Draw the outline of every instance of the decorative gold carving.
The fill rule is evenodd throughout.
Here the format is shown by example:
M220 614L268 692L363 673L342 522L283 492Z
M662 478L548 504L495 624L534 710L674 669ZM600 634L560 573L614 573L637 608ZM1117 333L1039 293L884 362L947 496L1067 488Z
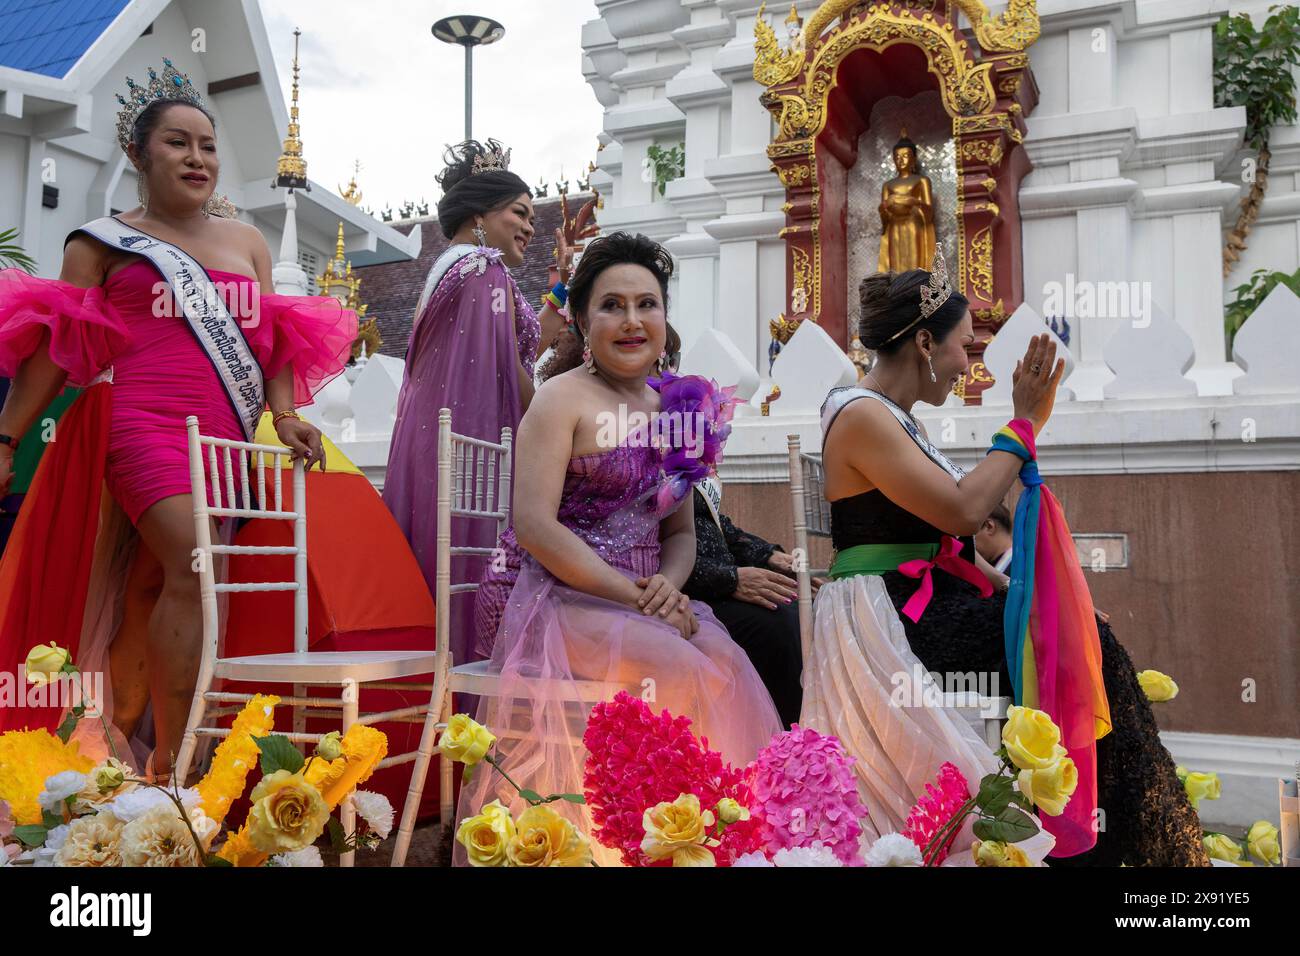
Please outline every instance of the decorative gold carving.
M800 320L787 318L783 313L769 323L769 331L773 339L782 345L787 343L800 324Z
M997 17L991 17L987 6L980 0L956 0L957 4L970 20L980 46L987 51L1022 51L1038 39L1041 28L1035 0L1010 0L1007 10Z
M1001 144L997 141L983 140L970 140L960 143L960 158L963 162L972 161L982 162L995 167L1001 162L1003 155Z
M774 160L796 156L811 156L814 151L813 141L809 139L771 143L767 148L767 152L770 158Z
M788 201L783 203L781 209L784 214L789 215L793 207L793 203Z
M868 47L881 50L900 42L913 44L926 55L929 70L936 75L945 107L951 115L960 117L986 113L993 108L995 100L992 84L992 63L976 64L964 41L958 40L949 23L941 27L930 12L919 16L904 8L898 11L881 5L869 7L863 19L833 31L817 49L804 71L804 80L794 94L769 91L779 105L780 137L784 139L811 137L819 134L825 125L829 93L835 84L838 66L845 56L857 49ZM821 34L812 32L822 14L829 10L836 17L854 4L841 0L829 0L809 22L807 37L811 40Z
M760 404L760 409L762 417L766 417L770 415L770 405L781 398L781 390L779 386L774 384L771 390L764 400Z
M788 188L801 185L809 180L810 176L810 169L808 165L797 165L777 170L782 183Z
M991 224L976 232L971 241L969 261L971 288L983 299L991 299L993 287Z
M987 177L981 181L981 185L991 194L996 191L997 185L996 180L991 177Z
M974 116L957 116L954 121L954 133L959 134L981 132L991 130L1013 130L1013 124L1008 114L1003 112L995 112Z
M974 310L973 315L975 319L990 323L996 328L1005 322L1007 318L1007 314L1001 298L999 298L993 306L988 308Z
M804 48L792 46L788 51L782 48L776 34L765 18L765 0L758 12L754 27L754 37L755 57L753 67L753 78L763 86L768 87L789 81L797 74L805 58ZM792 14L797 15L792 5Z
M1002 80L998 88L1001 93L1009 96L1013 96L1018 92L1021 82L1021 77L1015 76Z
M992 384L995 380L991 375L983 362L977 362L972 364L969 370L969 376L973 382Z
M811 268L808 253L797 246L791 246L791 264L792 286L790 300L790 306L791 312L797 315L806 312L810 296Z

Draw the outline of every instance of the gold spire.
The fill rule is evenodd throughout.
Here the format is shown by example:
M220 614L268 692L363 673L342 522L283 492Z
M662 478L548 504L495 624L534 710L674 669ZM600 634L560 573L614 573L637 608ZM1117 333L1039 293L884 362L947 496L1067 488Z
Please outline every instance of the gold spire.
M355 360L360 354L364 343L367 355L375 354L382 344L376 319L366 319L367 305L360 302L359 291L362 279L353 274L352 264L346 258L344 244L344 224L340 221L338 225L335 254L326 264L321 275L315 277L320 294L332 296L347 308L356 312L359 320L358 335L352 346L352 356Z
M359 174L360 164L359 160L354 161L354 173L347 187L345 188L340 187L340 195L345 201L354 206L358 206L362 198L362 193L358 187L357 176Z
M305 188L307 184L307 170L300 135L298 102L299 80L298 41L301 31L295 27L295 48L292 72L292 88L290 118L287 135L283 144L283 151L277 165L277 184L291 188Z

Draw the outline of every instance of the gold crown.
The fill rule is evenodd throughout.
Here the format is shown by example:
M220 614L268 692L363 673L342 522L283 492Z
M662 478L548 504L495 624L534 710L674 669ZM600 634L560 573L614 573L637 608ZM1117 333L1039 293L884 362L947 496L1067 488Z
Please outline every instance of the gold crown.
M920 288L920 308L922 319L928 318L943 305L952 293L941 247L936 248L929 281Z
M485 151L475 156L472 167L471 176L493 171L508 171L512 149L502 149L500 145L494 141L489 141L485 147Z
M153 102L160 100L186 102L199 106L203 106L203 98L193 86L188 76L177 71L169 59L163 58L164 67L161 77L151 66L148 70L150 78L148 85L143 87L137 84L131 77L127 77L127 97L118 92L117 99L124 107L117 115L117 131L119 146L125 152L132 138L133 127L139 114Z

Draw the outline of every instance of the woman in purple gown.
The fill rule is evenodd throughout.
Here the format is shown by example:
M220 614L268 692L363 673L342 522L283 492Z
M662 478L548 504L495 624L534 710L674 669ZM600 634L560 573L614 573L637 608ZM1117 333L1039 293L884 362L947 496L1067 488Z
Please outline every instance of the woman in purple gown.
M533 370L536 357L564 327L563 307L570 255L557 231L561 280L538 317L526 302L509 270L520 266L535 229L531 193L521 177L508 171L509 152L490 139L485 145L470 140L448 150L446 170L438 177L445 193L438 205L438 224L451 243L431 268L416 309L390 448L383 498L411 545L432 592L436 581L437 424L440 408L450 408L455 433L495 442L505 426L516 429L533 395ZM453 608L451 649L456 663L472 659L472 605ZM459 546L492 547L493 530L482 521L452 520L452 543ZM485 563L478 557L457 557L452 570L453 581L478 581Z
M515 496L514 527L500 541L507 570L490 570L479 593L477 614L500 622L490 651L500 674L500 695L481 700L476 718L501 738L502 759L512 778L541 793L581 792L585 754L582 737L590 704L566 704L582 680L602 683L607 699L618 685L634 688L653 707L691 718L695 731L734 765L744 765L782 728L773 701L744 653L703 603L690 601L680 592L695 562L694 523L684 465L691 455L708 463L719 450L717 434L675 419L674 396L700 381L683 379L684 388L646 381L664 363L668 328L664 302L673 264L666 250L644 237L617 233L589 244L572 279L573 338L585 340L584 362L545 381L522 420L517 447L517 471L528 493ZM524 803L501 777L484 767L463 788L456 819L472 816L494 798L521 810ZM587 807L561 802L552 805L589 833L592 825ZM617 862L618 852L594 846L597 863Z

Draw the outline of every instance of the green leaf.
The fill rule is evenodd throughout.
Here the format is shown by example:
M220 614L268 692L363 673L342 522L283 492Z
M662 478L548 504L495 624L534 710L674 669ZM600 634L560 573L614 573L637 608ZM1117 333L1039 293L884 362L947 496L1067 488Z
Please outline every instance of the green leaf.
M565 793L558 795L558 799L577 804L586 804L585 795L579 794Z
M543 802L543 798L535 791L526 788L520 790L520 795L526 800L532 803L539 803Z
M42 825L48 829L53 829L65 823L61 815L47 810L42 810Z
M58 737L66 744L69 740L77 725L79 719L75 712L70 711L63 721L56 732Z
M210 867L234 867L233 863L215 854L210 853L205 856L205 866Z
M1010 802L1013 791L1013 782L1012 778L997 774L989 774L982 779L980 788L976 798L977 805L988 815L997 816Z
M273 734L263 737L253 738L261 753L260 767L264 775L269 775L283 769L295 774L303 767L305 760L303 756L286 736Z
M48 830L45 826L35 825L24 825L14 827L13 833L24 845L34 848L43 845L48 835Z
M328 819L327 828L332 848L339 853L346 852L347 846L347 836L340 821L336 818L332 816Z

